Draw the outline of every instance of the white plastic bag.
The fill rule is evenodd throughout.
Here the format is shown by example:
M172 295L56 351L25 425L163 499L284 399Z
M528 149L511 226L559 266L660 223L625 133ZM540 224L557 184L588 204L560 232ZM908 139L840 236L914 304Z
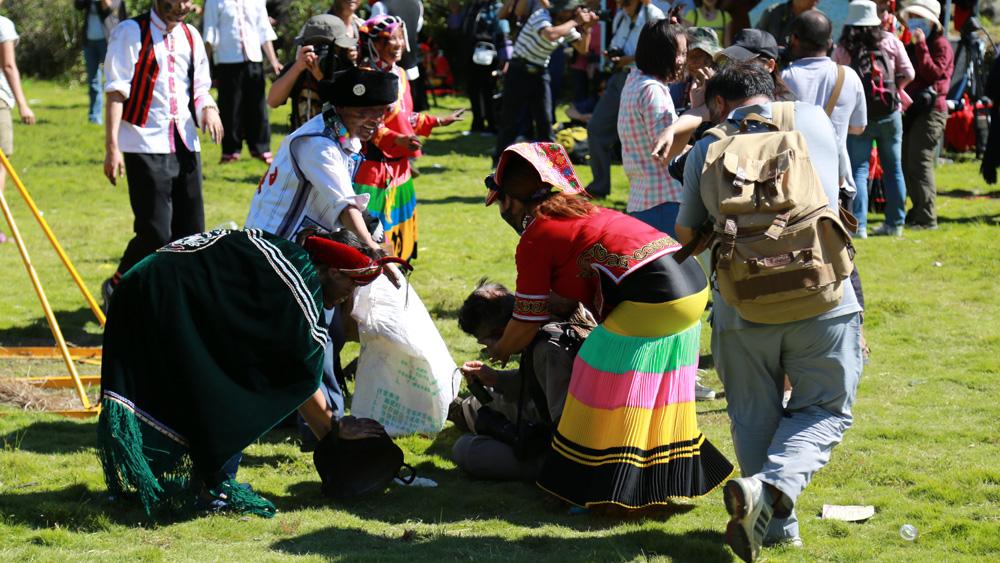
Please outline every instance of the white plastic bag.
M356 376L355 392L352 401L352 414L358 417L372 418L383 424L390 436L397 436L416 433L435 434L443 429L449 405L456 395L460 377L457 367L427 310L413 289L407 284L397 290L385 276L380 276L372 283L355 291L352 315L358 324L361 347Z

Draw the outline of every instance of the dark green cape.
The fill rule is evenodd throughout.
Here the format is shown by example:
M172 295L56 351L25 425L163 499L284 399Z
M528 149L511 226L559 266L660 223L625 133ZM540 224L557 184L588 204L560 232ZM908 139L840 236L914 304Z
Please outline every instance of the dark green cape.
M322 372L325 337L320 282L307 253L297 244L258 230L221 231L191 236L168 245L130 269L115 289L104 334L102 377L102 412L98 427L99 446L109 491L113 495L138 494L148 512L162 501L204 483L210 488L227 484L220 470L223 464L292 412L317 389ZM246 510L271 515L274 506L251 493ZM230 498L234 493L231 481L224 489Z

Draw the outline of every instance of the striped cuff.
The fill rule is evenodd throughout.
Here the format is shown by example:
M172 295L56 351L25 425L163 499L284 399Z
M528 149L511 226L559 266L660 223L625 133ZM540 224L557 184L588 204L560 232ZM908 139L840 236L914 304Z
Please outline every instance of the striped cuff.
M549 319L548 307L549 295L530 295L519 293L515 293L515 300L513 318L518 320L530 322L543 322Z

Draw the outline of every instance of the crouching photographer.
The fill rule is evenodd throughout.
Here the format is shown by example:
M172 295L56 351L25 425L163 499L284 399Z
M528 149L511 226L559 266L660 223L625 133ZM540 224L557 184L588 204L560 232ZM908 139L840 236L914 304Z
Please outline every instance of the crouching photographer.
M550 442L552 429L557 425L565 402L574 360L577 352L595 323L588 313L575 302L568 301L558 308L560 315L544 325L536 337L520 354L519 369L497 370L479 361L464 362L461 370L473 395L455 403L449 418L468 431L453 445L452 458L459 467L477 478L504 480L534 480ZM499 339L514 310L514 296L505 286L483 279L460 308L458 322L463 331L476 338L480 345L489 346Z

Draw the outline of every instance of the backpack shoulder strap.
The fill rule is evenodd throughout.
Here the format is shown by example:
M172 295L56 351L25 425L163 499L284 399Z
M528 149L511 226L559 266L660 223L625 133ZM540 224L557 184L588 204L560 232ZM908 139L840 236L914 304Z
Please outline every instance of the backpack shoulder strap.
M831 117L838 100L845 80L845 66L837 64L837 69L838 73L837 78L829 99L824 109L827 115Z
M782 131L791 131L795 130L795 102L773 102L771 106L772 118L773 123Z

